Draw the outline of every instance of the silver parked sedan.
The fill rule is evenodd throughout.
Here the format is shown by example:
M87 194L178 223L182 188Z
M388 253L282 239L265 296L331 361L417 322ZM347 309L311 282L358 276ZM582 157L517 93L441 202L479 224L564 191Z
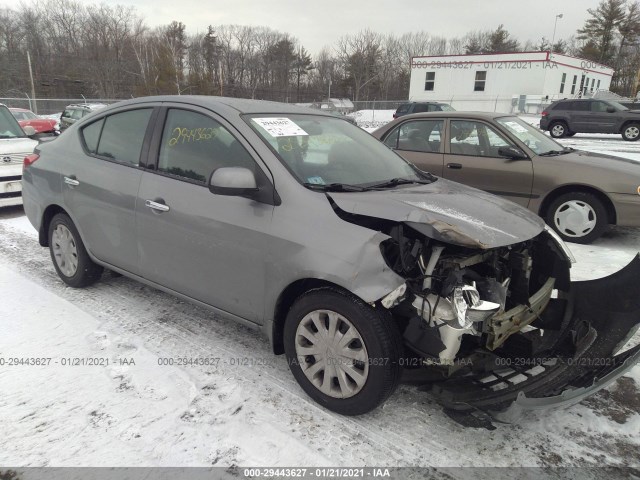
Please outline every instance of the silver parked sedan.
M429 386L431 393L459 420L484 411L500 417L516 409L573 403L608 384L639 360L640 346L620 353L620 348L637 325L640 311L639 259L611 277L590 282L570 283L571 256L562 241L532 212L507 200L421 172L365 132L337 117L280 104L236 99L180 96L144 98L118 103L82 119L56 140L42 145L24 163L24 205L62 280L75 288L96 283L105 267L260 329L269 337L275 354L285 353L295 379L312 398L333 411L353 415L368 412L389 397L404 375Z

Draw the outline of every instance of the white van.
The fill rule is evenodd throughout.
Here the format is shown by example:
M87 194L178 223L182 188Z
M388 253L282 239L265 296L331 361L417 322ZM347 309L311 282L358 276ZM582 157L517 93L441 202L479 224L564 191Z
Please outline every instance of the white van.
M5 105L0 104L0 207L22 204L22 190L21 183L23 158L32 153L38 141L31 139L28 135L36 134L32 127L27 127L23 130Z

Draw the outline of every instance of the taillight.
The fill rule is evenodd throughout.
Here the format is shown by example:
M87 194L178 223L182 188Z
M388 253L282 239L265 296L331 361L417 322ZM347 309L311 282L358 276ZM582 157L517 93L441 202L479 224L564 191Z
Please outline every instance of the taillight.
M547 111L543 111L541 114L542 117L548 116L548 112Z
M394 119L398 118L397 114L394 113L393 115L393 119Z
M39 159L39 154L34 153L25 157L23 161L23 169L24 169L30 166L34 163Z

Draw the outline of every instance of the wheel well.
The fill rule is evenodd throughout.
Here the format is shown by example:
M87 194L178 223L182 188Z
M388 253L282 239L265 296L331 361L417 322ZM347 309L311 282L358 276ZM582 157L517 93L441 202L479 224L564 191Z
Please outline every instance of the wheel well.
M285 288L277 299L274 315L272 337L273 350L275 354L279 355L284 353L284 349L283 336L285 319L291 307L297 298L306 292L313 289L325 287L330 287L345 290L341 287L328 281L311 278L298 280L292 283Z
M61 213L67 213L64 209L58 205L49 205L45 210L43 214L42 219L40 226L39 233L39 244L44 247L49 246L48 237L48 232L50 223L52 219L56 214Z
M627 125L632 124L639 124L640 122L639 122L636 120L627 120L621 125L619 133L622 133Z
M617 218L615 208L608 196L599 190L591 187L580 185L566 185L556 189L547 195L540 206L539 214L542 218L546 218L550 204L558 197L566 193L575 192L582 192L592 194L602 201L603 205L607 211L608 221L609 224L617 224Z

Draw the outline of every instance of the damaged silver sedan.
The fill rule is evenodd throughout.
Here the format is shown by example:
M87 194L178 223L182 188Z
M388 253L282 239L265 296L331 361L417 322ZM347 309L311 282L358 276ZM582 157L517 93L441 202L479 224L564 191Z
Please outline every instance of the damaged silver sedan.
M263 330L277 354L285 354L294 377L314 401L347 416L366 413L386 401L402 380L423 386L457 419L508 418L513 411L572 404L612 382L639 361L640 347L621 350L640 325L640 259L610 277L587 282L570 282L571 254L562 241L535 214L507 200L436 177L416 169L365 132L339 118L281 104L225 98L179 96L142 98L113 105L74 124L57 140L42 145L24 161L23 194L26 211L62 280L75 288L96 283L105 267Z

